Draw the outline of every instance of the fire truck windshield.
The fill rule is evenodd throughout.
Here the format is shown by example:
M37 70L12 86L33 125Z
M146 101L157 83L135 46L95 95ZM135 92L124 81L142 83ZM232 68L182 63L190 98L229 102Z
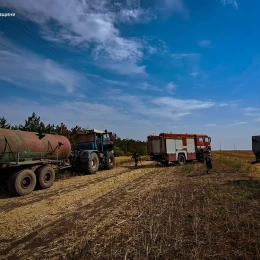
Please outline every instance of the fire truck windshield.
M209 137L205 137L205 142L210 143L211 142L211 138Z

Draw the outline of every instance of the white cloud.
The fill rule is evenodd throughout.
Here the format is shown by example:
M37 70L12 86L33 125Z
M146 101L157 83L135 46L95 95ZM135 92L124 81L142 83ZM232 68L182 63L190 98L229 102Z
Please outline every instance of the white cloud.
M229 105L228 103L220 103L219 106L221 107L225 107Z
M210 48L214 47L212 45L212 42L209 40L200 40L202 41L198 41L197 44L201 47Z
M63 0L57 0L55 1L49 0L37 2L30 0L23 2L19 0L7 1L9 0L2 0L0 6L10 8L18 13L26 19L28 19L40 25L43 30L44 36L49 40L53 39L58 40L63 43L65 42L72 45L86 44L85 47L89 44L95 45L94 52L95 57L106 57L115 62L126 60L135 63L142 59L142 45L137 39L128 39L121 36L119 29L115 26L117 19L115 12L111 11L111 6L108 1L104 0L78 1L76 5L74 0L68 0L65 5Z
M127 82L123 81L113 80L103 79L104 82L115 85L122 86L127 86L130 84Z
M195 58L200 56L200 54L198 53L182 53L180 54L173 54L170 56L174 59L178 59L176 60L187 58L187 59L191 58Z
M213 102L204 102L199 100L191 99L181 99L166 97L162 97L160 98L155 99L151 102L153 103L160 106L164 106L169 108L172 109L176 109L180 111L186 111L203 109L207 109L212 107L216 104Z
M152 10L148 9L146 9L146 10L139 7L140 8L126 9L121 9L118 14L118 19L120 22L127 23L148 23L153 20L156 19L156 15Z
M0 40L4 45L0 45L0 53L1 57L0 62L0 71L1 69L0 79L5 81L30 90L39 91L62 95L74 92L77 87L77 84L84 78L73 70L68 69L49 59L45 59L12 43L12 42L0 36ZM5 44L11 50L5 48Z
M190 73L191 76L195 77L199 76L199 72L194 72Z
M244 113L245 116L260 116L260 112L258 113Z
M184 18L188 18L189 16L189 11L185 5L183 1L184 0L158 0L159 5L159 9L163 14L165 16L169 16L173 14L174 13L178 13L182 14Z
M236 122L228 125L232 126L235 126L247 124L247 122L242 122L244 121L240 122Z
M97 66L104 69L109 70L118 74L123 75L130 75L134 74L141 75L146 75L146 74L145 70L146 66L138 66L137 64L133 63L108 63L107 61L103 60L101 61L96 63Z
M175 92L173 91L177 88L177 84L176 86L173 82L169 82L166 86L166 89L171 93Z
M247 107L243 110L246 112L253 112L260 111L260 108L251 107Z
M236 0L219 0L222 4L223 6L230 5L234 5L232 6L236 9L240 9L239 8L238 4Z
M162 89L158 87L153 85L146 82L142 82L139 86L137 83L138 88L139 88L146 91L152 91L150 90L159 91L163 91Z
M255 122L260 122L260 108L252 107L248 107L244 108L245 113L243 114L246 116L252 117Z
M213 127L217 125L215 124L207 124L204 126L209 127Z

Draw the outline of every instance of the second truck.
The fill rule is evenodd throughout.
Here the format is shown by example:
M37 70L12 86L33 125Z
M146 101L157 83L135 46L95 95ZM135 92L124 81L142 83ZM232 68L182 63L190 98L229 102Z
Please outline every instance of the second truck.
M177 163L181 165L188 161L195 161L204 162L205 152L207 149L211 149L211 138L205 134L192 134L170 133L161 133L158 135L149 135L147 138L147 150L151 160L159 162L163 165L167 165L170 163Z

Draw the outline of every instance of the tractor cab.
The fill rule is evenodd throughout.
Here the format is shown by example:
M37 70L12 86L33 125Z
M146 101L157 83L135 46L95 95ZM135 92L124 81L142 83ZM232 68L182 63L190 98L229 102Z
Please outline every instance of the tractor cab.
M114 145L112 132L107 132L107 130L103 131L102 130L92 129L87 131L83 133L78 133L75 150L71 151L70 162L73 168L77 170L80 169L87 174L93 174L97 172L100 168L107 169L113 169L115 166L114 150Z
M94 130L89 130L85 133L79 133L78 136L77 140L76 149L78 151L94 151L104 153L108 152L112 150L114 146L112 132L102 131L103 130L92 129Z

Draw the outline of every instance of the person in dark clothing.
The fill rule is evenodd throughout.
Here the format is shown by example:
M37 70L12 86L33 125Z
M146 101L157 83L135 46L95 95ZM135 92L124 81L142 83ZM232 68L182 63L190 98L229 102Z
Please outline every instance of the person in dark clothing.
M136 152L135 152L132 157L132 160L133 158L135 162L135 166L136 168L140 157L138 153Z
M212 168L212 163L211 152L209 148L208 148L205 153L205 158L207 170L206 169L206 174L207 174L211 173L209 172Z

